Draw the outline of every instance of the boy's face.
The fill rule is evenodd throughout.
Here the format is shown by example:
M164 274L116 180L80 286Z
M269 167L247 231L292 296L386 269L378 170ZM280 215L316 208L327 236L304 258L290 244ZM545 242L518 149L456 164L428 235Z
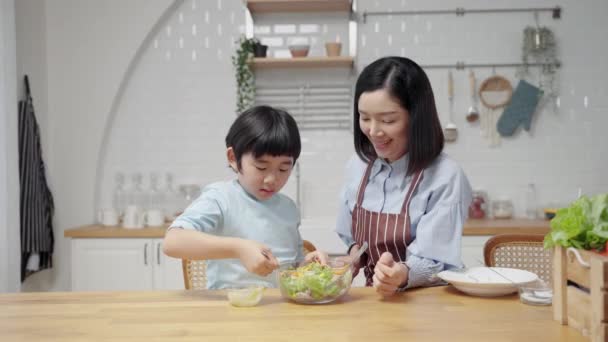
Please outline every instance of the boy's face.
M293 158L288 156L277 156L265 155L255 158L252 153L247 153L242 156L241 161L241 171L238 170L236 158L232 148L228 148L227 155L230 166L238 173L238 178L239 182L249 194L260 200L266 200L272 197L276 193L280 191L287 181L293 168Z

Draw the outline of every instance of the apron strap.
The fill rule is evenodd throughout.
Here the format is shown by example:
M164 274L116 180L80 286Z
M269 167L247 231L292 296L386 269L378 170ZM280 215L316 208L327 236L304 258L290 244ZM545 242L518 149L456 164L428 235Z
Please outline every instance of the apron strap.
M364 175L362 179L361 180L357 194L357 206L361 207L364 195L365 190L368 183L369 177L371 173L371 170L376 159L375 158L369 161Z
M401 210L401 214L407 216L409 219L409 215L408 210L410 202L414 192L419 184L423 178L423 172L424 171L420 170L414 176L411 182L410 183L409 188L404 200Z

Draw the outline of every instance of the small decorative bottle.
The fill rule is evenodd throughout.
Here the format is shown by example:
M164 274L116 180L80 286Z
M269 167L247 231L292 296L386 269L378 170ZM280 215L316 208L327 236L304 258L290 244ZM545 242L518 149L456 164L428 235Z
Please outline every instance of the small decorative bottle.
M536 193L536 189L534 183L529 183L526 192L526 199L525 203L526 213L526 217L530 219L533 219L537 218L537 214Z
M124 188L125 180L124 173L118 172L115 176L115 187L113 195L113 207L117 212L119 217L123 215L127 202L126 193Z
M164 204L163 208L166 216L166 221L172 221L176 218L177 214L180 210L181 206L181 197L174 185L174 179L172 173L166 173L166 183L164 193Z

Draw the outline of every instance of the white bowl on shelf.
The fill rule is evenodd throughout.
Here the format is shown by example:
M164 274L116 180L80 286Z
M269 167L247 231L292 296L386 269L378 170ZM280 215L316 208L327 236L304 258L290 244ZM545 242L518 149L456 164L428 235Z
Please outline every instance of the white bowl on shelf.
M308 55L310 47L308 44L299 44L297 45L289 45L289 50L293 58L305 57Z

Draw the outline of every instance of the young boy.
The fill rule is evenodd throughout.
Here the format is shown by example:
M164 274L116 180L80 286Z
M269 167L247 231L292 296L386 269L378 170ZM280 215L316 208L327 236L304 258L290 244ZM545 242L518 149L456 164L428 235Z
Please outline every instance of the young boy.
M164 253L174 258L207 259L207 288L216 289L256 285L276 288L276 279L270 275L282 262L294 262L303 260L303 242L298 229L300 219L298 209L290 198L278 193L287 181L301 150L300 136L296 122L287 112L267 106L257 106L243 112L232 125L226 137L227 157L229 165L237 174L237 178L231 181L214 183L205 187L200 197L191 204L173 223L167 232L164 241ZM325 254L318 252L307 254L306 259L318 258L323 263L326 259Z

